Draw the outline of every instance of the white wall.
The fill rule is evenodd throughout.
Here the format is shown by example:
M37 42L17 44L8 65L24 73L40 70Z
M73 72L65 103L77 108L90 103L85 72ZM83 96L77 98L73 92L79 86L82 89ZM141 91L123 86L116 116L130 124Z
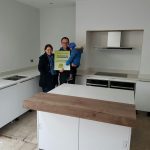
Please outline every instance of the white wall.
M29 67L34 65L37 64L38 57L40 53L40 19L39 10L22 4L13 0L0 0L0 72L2 72L14 70ZM30 59L34 59L35 61L36 62L32 63L31 64Z
M89 30L112 30L133 29L144 29L144 36L142 53L142 57L140 69L140 73L143 74L150 74L150 69L149 65L150 53L149 47L150 31L149 29L150 25L150 21L149 17L150 11L150 1L148 0L96 0L77 0L76 7L76 38L78 45L85 45L86 41L86 31ZM87 66L86 52L85 50L82 63L82 67L85 69ZM109 62L112 63L114 62Z
M66 5L68 6L57 6L49 7L44 9L44 8L40 10L40 26L41 44L41 53L43 53L43 49L45 45L49 43L53 45L54 49L56 50L60 48L60 41L61 37L66 36L70 38L70 41L74 41L75 39L75 6L71 5L71 6Z

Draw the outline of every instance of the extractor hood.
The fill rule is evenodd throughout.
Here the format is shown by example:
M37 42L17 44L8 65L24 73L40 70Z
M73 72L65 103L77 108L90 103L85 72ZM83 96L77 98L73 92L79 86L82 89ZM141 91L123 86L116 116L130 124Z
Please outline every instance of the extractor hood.
M108 32L107 47L102 48L105 49L125 49L130 50L133 48L131 47L126 47L121 45L121 31L112 31Z

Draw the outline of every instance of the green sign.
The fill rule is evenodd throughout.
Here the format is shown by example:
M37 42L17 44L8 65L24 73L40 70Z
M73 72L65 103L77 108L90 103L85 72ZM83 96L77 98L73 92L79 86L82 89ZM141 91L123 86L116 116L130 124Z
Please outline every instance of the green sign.
M61 51L57 50L54 52L55 56L55 60L54 58L55 62L55 64L54 62L55 66L54 69L57 70L62 70L62 69L66 70L70 70L70 65L66 65L66 62L70 56L70 51Z

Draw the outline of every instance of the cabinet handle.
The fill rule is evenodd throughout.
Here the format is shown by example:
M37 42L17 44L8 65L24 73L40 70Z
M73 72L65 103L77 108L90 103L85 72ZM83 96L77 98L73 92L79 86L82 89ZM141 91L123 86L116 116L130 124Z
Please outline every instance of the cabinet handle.
M108 87L108 85L102 84L94 84L88 83L85 85L89 86L93 86L104 87Z
M134 88L133 87L129 87L119 86L115 86L111 85L111 88L116 88L125 89L134 90Z

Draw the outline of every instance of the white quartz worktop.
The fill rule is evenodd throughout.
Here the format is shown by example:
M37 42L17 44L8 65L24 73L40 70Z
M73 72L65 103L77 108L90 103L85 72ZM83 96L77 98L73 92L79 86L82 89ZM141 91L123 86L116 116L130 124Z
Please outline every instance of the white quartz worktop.
M124 73L128 75L127 77L118 77L108 76L100 75L96 75L94 74L98 71L83 70L85 71L81 70L78 70L78 71L77 75L79 76L83 76L87 78L98 79L108 80L117 81L131 82L136 83L137 81L146 82L150 82L150 74L146 74L130 73L131 72ZM106 72L110 72L108 71L103 71ZM120 73L122 72L117 72Z
M150 82L150 74L140 74L139 77L139 81L148 82Z
M94 99L98 99L108 101L118 102L121 103L134 104L134 92L130 90L124 90L108 88L96 87L80 85L64 84L56 88L51 91L50 92L50 93L57 94L72 96L88 98Z
M28 80L37 76L39 76L40 73L39 72L36 68L32 69L31 69L23 71L18 72L11 74L10 74L3 76L0 77L0 89L11 86L12 85L14 85L20 82L22 82ZM16 81L9 80L5 80L4 78L9 77L14 75L25 76L27 77Z

